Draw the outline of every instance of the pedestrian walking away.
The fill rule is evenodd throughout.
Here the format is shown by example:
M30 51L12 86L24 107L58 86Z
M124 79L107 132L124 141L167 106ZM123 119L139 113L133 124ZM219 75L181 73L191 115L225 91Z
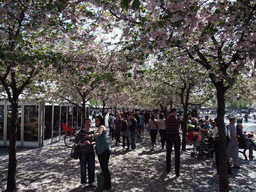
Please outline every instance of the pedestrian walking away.
M157 133L159 129L159 124L157 120L157 118L156 120L153 114L152 114L148 124L150 132L151 140L151 147L153 148L151 148L153 151L156 144L156 139Z
M134 116L134 114L130 113L128 116L128 124L130 132L130 136L131 148L133 151L136 147L136 141L135 132L136 134L137 121Z
M175 154L175 169L176 177L179 177L180 175L180 135L179 137L180 122L176 116L177 115L177 111L174 107L170 112L170 116L166 119L165 124L166 125L167 141L166 159L167 173L169 173L171 169L171 159L172 147L174 144Z
M120 142L120 134L122 122L120 115L116 115L116 119L114 121L113 131L114 137L116 141L116 147Z
M127 114L125 114L123 119L122 120L122 127L121 125L122 129L123 145L123 149L125 149L126 144L127 146L126 150L129 150L130 146L130 136L129 134L130 132L128 128L128 118Z
M159 131L161 139L161 144L163 150L166 142L166 128L165 124L164 115L161 113L159 117L159 121L158 119L159 125Z

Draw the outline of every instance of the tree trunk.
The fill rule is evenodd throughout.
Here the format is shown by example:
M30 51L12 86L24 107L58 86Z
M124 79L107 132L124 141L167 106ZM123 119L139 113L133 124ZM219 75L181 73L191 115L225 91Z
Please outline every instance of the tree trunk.
M218 85L220 86L216 86L217 92L217 100L218 104L217 115L217 124L219 136L219 146L222 146L220 147L219 148L219 163L219 183L220 191L223 192L227 192L229 191L228 180L228 164L227 149L227 145L224 120L225 110L225 89L223 85L222 86Z
M18 110L18 101L13 101L11 105L12 107L11 128L10 126L10 137L9 156L9 161L8 172L7 187L7 191L15 191L16 189L16 170L17 166L16 153L16 146L17 128Z
M85 123L86 115L86 103L85 98L83 98L82 105L82 110L81 108L82 114L81 113L82 117L82 123L81 128L83 128Z
M173 107L173 102L171 98L170 103L170 111Z
M181 102L183 106L184 116L183 114L182 130L183 130L182 137L182 151L186 151L186 144L187 132L187 128L186 124L187 126L188 115L187 111L188 111L189 100L190 92L191 88L195 85L193 83L189 83L189 85L187 89L186 88L187 85L186 84L184 80L184 87L181 92ZM185 97L185 102L184 99L184 95Z

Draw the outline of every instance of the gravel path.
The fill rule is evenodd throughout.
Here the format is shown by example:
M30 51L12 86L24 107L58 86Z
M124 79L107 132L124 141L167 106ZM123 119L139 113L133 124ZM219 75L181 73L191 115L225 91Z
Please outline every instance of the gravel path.
M143 141L137 144L136 150L132 151L123 151L122 146L114 146L115 142L111 141L112 149L112 153L109 162L112 181L112 191L120 192L131 191L150 191L154 192L171 191L193 191L197 192L218 191L218 187L219 178L213 165L213 159L205 159L201 160L191 157L192 146L188 145L186 151L181 153L181 176L175 179L174 166L172 166L171 173L167 174L165 164L166 152L160 149L160 143L156 146L155 151L150 151L150 141L148 131L143 137ZM79 161L71 159L69 156L70 149L66 148L63 140L54 144L40 148L30 149L17 149L17 183L18 191L35 192L75 192L84 191L80 186L80 170ZM239 163L242 169L232 169L232 174L229 178L232 191L256 191L256 160L251 160L245 161L243 156L240 154ZM6 190L8 162L8 149L4 148L0 148L0 191ZM98 160L96 157L96 173L100 172ZM97 191L96 189L91 188L87 188L85 191ZM172 158L172 163L174 162L174 158ZM254 155L256 156L255 150Z

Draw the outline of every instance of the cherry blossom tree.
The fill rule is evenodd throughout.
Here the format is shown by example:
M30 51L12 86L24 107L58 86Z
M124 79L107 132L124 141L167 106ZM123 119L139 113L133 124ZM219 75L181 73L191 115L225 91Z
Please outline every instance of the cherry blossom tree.
M253 106L254 105L255 97L255 85L254 68L253 70L252 68L248 74L239 75L233 87L230 87L232 88L228 90L226 96L228 100L232 102L235 101L244 101L248 103L248 106L249 108Z
M83 38L82 35L84 28L74 24L79 21L85 25L94 20L99 18L97 11L90 9L91 4L87 4L81 1L73 1L59 0L55 1L47 0L29 1L21 0L17 1L6 0L0 2L0 17L1 21L0 28L0 75L1 89L5 92L4 96L6 96L11 104L12 110L12 123L10 127L10 143L9 162L7 187L7 191L12 191L16 190L16 143L18 108L18 101L22 94L30 95L30 90L27 88L33 88L48 76L44 73L46 68L54 69L61 66L62 62L66 63L69 56L65 55L67 52L58 51L58 47L69 45L70 50L79 49L79 45L75 44L68 44L64 38L77 36L79 38ZM90 33L94 28L91 24L87 29L86 35L90 36ZM93 24L97 27L97 22ZM76 32L73 34L75 28ZM50 69L48 73L52 71ZM37 91L32 92L37 93Z
M21 95L26 88L32 82L35 77L39 77L45 68L55 65L56 61L61 60L61 54L50 49L52 43L49 41L45 41L43 37L48 37L48 40L52 40L50 37L56 30L55 26L61 22L60 17L60 12L66 5L66 1L53 1L13 1L7 0L0 3L0 16L1 20L0 29L0 39L1 43L0 48L0 78L2 87L12 107L11 126L8 128L10 132L10 139L9 162L7 185L7 191L12 191L16 190L16 142L18 110L18 101Z
M62 68L56 70L56 76L53 76L53 80L55 81L56 87L53 91L53 98L60 98L69 102L81 109L82 115L82 126L85 121L86 115L86 103L91 99L99 96L100 92L106 91L105 86L107 82L111 82L115 81L112 71L112 61L105 52L105 49L100 45L90 42L85 47L80 49L80 53L75 52L73 58L68 62L63 64ZM103 94L100 95L103 97Z
M183 109L183 116L182 127L183 133L182 146L182 150L186 150L186 138L187 128L186 126L188 118L188 111L189 107L200 105L204 104L207 101L212 98L215 92L211 83L207 75L198 73L198 71L201 67L197 63L193 62L190 59L181 66L179 66L179 62L175 60L173 62L171 65L168 63L164 65L160 64L156 65L158 68L157 72L159 76L158 81L163 84L170 88L169 92L176 96L181 104Z

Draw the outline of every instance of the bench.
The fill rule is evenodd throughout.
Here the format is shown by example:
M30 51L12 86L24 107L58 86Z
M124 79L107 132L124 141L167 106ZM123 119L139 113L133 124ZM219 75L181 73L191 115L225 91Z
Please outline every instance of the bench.
M248 158L246 154L246 151L250 148L248 147L239 147L239 152L243 154L245 158L245 160L248 160Z

